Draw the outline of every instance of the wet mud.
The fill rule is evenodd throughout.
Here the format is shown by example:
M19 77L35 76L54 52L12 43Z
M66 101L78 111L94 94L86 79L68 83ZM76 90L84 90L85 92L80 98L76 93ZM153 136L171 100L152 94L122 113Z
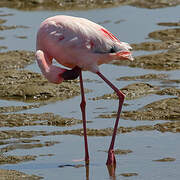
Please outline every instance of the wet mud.
M26 1L16 0L10 1L2 0L0 4L0 7L4 7L13 8L24 10L43 10L41 9L55 10L82 9L102 8L112 7L119 6L128 5L137 7L142 8L154 9L159 8L163 8L167 7L176 6L180 4L179 0L166 0L160 1L154 0L148 1L144 0L138 1L140 0L108 0L104 1L94 0L89 1L85 0L38 0Z
M6 99L14 99L23 101L27 101L36 102L42 100L64 100L80 94L79 85L74 81L69 81L65 82L65 81L59 85L53 84L48 82L42 75L26 70L19 70L13 69L15 70L4 70L0 71L0 97ZM12 66L8 65L11 66L7 68L9 68ZM14 68L13 65L12 68Z
M154 160L152 161L163 162L171 162L177 160L175 158L167 157L165 158Z
M41 103L37 104L34 104L22 106L1 106L0 109L0 113L11 113L9 112L13 113L11 112L17 112L30 109L38 108L43 105L46 105L46 103Z
M64 135L74 135L83 136L83 129L71 129L73 130L57 131L53 131L49 132L45 131L28 131L8 130L0 131L0 138L2 145L4 142L5 144L7 140L13 138L19 139L20 138L26 138L28 139L33 137L42 136ZM117 130L117 134L125 133L129 133L134 131L138 132L139 131L158 131L163 133L165 132L180 133L180 121L173 121L164 123L159 123L152 125L143 125L132 127L126 127L120 126ZM87 135L90 136L112 136L113 130L113 128L97 129L89 129L88 127L87 131Z
M138 110L137 111L123 112L121 117L124 119L139 120L172 120L172 121L176 120L180 120L180 108L179 110L180 104L180 98L166 98L168 99L163 99L149 104Z
M153 0L149 1L145 0L137 0L133 1L129 4L134 6L136 7L143 8L154 9L159 8L163 8L167 7L176 6L180 4L179 0Z
M33 101L33 102L41 100L50 100L48 99L57 100L64 100L71 97L79 95L80 91L79 89L79 85L77 85L77 81L65 81L59 85L54 84L50 83L40 74L36 73L26 70L17 70L20 69L24 68L28 65L31 64L35 61L34 52L26 51L21 51L15 50L17 51L9 51L0 53L0 97L6 99L14 99L22 101Z
M162 90L157 92L156 94L161 95L169 95L176 96L180 97L180 89L177 89L173 87L169 88L162 89Z
M121 173L119 176L129 177L134 176L138 176L138 173Z
M179 110L180 103L180 99L179 97L177 98L169 98L156 101L145 106L144 107L137 110L131 111L123 111L121 114L121 118L129 120L148 120L152 121L157 120L172 120L170 121L180 120L180 108ZM114 118L116 117L116 113L112 113L110 114L102 114L98 116L101 118Z
M16 164L22 162L31 161L36 159L36 156L29 156L31 155L23 156L8 156L0 155L0 162L1 166L3 164Z
M116 80L120 81L122 80L126 81L139 80L143 80L147 81L147 80L149 81L154 80L158 81L161 80L165 80L169 77L168 76L167 74L155 74L149 73L151 74L147 74L138 76L125 76L117 78Z
M6 22L8 20L2 19L0 19L0 24L2 24Z
M134 50L138 51L139 50L152 51L159 50L163 50L162 52L145 55L137 56L133 62L121 61L114 61L113 64L118 65L127 65L131 67L137 67L146 69L163 70L173 70L180 69L180 39L179 41L180 35L180 28L173 28L171 29L159 30L149 33L149 38L151 38L155 40L161 40L158 42L144 42L137 44L131 44Z
M0 55L0 70L17 69L23 68L27 66L28 65L32 64L35 60L35 57L33 52L32 51L28 51L20 50L22 51L16 50L15 51L1 52Z
M8 26L4 25L0 25L0 31L9 30L20 28L24 28L22 29L27 28L29 27L25 26L19 25Z
M31 138L37 136L45 136L49 134L45 131L26 131L10 130L6 130L4 131L0 131L0 140L5 140L13 138L17 139L22 138Z
M16 38L21 39L27 39L29 37L25 36L15 36Z
M52 146L59 143L60 142L54 141L49 142L51 141L49 141L47 141L43 143L36 143L32 144L31 142L31 144L26 142L24 143L25 142L21 143L16 143L12 142L14 143L10 145L8 145L0 149L0 152L3 153L8 152L13 150L22 149L26 149L39 148L47 146Z
M147 83L134 83L129 85L124 87L125 88L120 89L126 96L126 100L130 100L138 98L149 95L149 94L153 94L159 90L159 87L154 86ZM117 93L112 93L110 94L105 94L105 95L93 98L92 99L92 100L109 99L118 99L118 98L116 94Z
M11 179L16 180L22 179L26 180L24 179L37 180L42 179L44 178L34 175L28 175L22 172L14 170L0 169L0 176L2 179L3 180L13 180Z
M1 25L3 24L8 20L4 19L1 19L0 17L0 27L0 31L9 30L18 29L16 28L21 28L25 29L30 28L28 26L18 25L13 25L9 26L5 25ZM0 16L1 17L4 16L2 17L7 16L13 16L13 14L1 14L0 12Z
M19 70L35 62L35 57L34 52L30 51L20 50L16 50L12 51L2 52L0 54L0 98L9 99L14 99L22 101L33 101L33 102L41 100L48 100L50 99L54 101L59 100L64 100L70 98L74 96L79 95L80 90L79 89L79 85L77 85L77 81L68 81L61 84L57 85L50 83L44 78L40 74L25 70ZM8 27L1 25L7 21L3 19L0 19L0 30L4 30L11 29L19 27L24 28L29 28L24 26L16 26L18 25ZM6 49L5 45L0 47L1 50ZM16 38L27 38L24 36L19 36ZM3 15L9 15L8 13Z
M159 22L161 23L156 23L160 26L169 26L167 27L176 26L180 26L180 22Z
M82 120L78 120L74 118L68 118L62 117L58 115L54 115L53 113L49 113L35 114L27 113L15 114L9 113L11 114L0 114L0 119L1 119L0 123L0 127L11 127L28 126L42 125L51 126L71 126L77 124L82 123ZM88 122L90 122L89 120Z
M163 133L166 132L179 133L180 131L180 122L178 121L173 121L175 122L159 123L158 123L154 125L144 125L133 127L124 127L120 126L117 130L117 134L125 133L129 133L134 131L138 132L139 131L158 131ZM104 129L87 129L87 135L90 136L112 136L113 130L113 128L106 128ZM77 129L75 130L70 130L59 132L51 132L54 134L65 135L69 134L78 135L82 136L83 134L83 129Z
M1 15L0 13L0 17L13 16L15 14L11 13L3 13L3 11L0 11Z
M174 46L180 43L180 40L173 41L167 40L168 41L160 42L154 42L156 41L150 42L151 41L147 42L143 42L138 44L131 44L132 47L134 51L141 51L139 50L147 51L151 51L149 52L153 51L164 50L170 49L169 48Z
M180 48L176 48L178 49L172 49L165 52L157 53L156 54L144 55L135 57L135 59L133 62L121 61L116 61L112 64L119 65L127 65L131 67L135 67L147 69L160 70L175 70L180 69Z
M124 155L134 152L132 150L128 149L124 150L120 149L115 149L114 152L115 154L120 155Z
M173 28L171 29L158 30L150 33L149 34L148 36L153 39L158 40L166 41L170 40L168 41L172 40L170 41L174 40L176 43L176 39L178 44L179 43L180 33L180 28Z
M120 155L124 155L134 152L132 150L128 149L115 149L114 152L115 154ZM107 151L103 151L107 153L108 153L108 149ZM98 150L101 151L103 150Z
M132 153L133 151L129 149L115 149L114 153L117 154L121 155L124 154Z
M7 46L0 46L0 51L3 50L7 49ZM1 40L1 36L0 38Z

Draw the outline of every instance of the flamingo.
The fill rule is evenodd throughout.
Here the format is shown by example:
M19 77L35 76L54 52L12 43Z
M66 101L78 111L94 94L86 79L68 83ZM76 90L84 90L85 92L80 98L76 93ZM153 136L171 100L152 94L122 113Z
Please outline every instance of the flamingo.
M120 115L125 95L102 74L99 69L99 65L111 62L113 60L133 60L132 54L130 50L132 49L128 43L122 42L117 38L113 34L103 27L87 19L83 18L76 17L63 15L59 15L50 17L42 22L37 33L36 48L36 53L35 53L37 62L42 73L47 79L49 81L53 83L59 84L65 80L71 80L75 79L79 77L80 81L81 98L80 109L81 107L84 134L85 154L85 162L87 166L89 163L89 157L87 137L86 122L86 102L84 92L83 82L82 75L82 71L89 71L96 74L109 86L115 91L119 99L119 104L117 113L117 117L115 123L111 141L108 152L107 165L112 165L116 164L116 161L114 153L114 146L117 128L119 123ZM53 65L52 60L54 59L60 64L68 69Z

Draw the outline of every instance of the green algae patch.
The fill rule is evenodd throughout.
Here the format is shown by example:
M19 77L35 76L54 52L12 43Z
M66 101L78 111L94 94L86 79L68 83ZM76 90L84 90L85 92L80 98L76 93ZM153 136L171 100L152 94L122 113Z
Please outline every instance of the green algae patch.
M4 52L0 53L0 70L11 69L18 69L23 68L30 64L32 64L35 60L34 52L30 51L20 50L16 50L12 51Z
M25 70L17 70L13 69L15 70L4 70L0 71L0 96L1 98L10 99L15 99L23 101L31 101L33 102L43 100L50 100L48 99L57 100L63 100L79 95L80 93L79 87L76 82L72 81L67 81L62 83L58 85L56 84L50 83L43 77L40 74Z
M65 118L58 115L54 115L53 113L32 114L28 113L23 113L21 114L0 114L0 119L1 119L0 123L0 127L11 127L28 126L42 125L51 126L69 126L74 125L80 123L82 123L82 120L78 120L74 118Z
M38 180L42 179L42 177L34 175L29 175L19 171L14 170L0 169L0 176L2 179L3 180L13 180L11 179L16 180L21 180L19 179L24 180L22 179L26 180L24 179L34 180Z
M128 85L121 89L120 89L126 96L126 98L127 100L139 98L145 96L147 96L149 94L155 93L155 92L160 89L159 88L155 86L151 85L147 83L135 83ZM105 94L105 95L93 98L92 99L92 100L109 99L118 99L117 95L115 94L117 93L112 93L110 94Z

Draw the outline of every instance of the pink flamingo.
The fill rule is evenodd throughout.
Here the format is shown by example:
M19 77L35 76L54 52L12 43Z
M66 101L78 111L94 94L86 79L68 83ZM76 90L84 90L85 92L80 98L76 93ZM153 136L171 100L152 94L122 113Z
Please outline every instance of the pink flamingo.
M38 31L37 36L37 40L36 45L37 49L36 54L36 59L41 70L43 75L52 83L60 83L64 80L71 80L80 77L80 84L81 94L82 100L80 105L82 113L83 127L84 131L85 153L85 160L86 164L89 164L89 158L87 138L86 125L86 114L85 110L86 102L84 92L82 76L82 70L87 70L97 74L101 78L116 92L119 99L119 105L115 124L111 142L108 153L107 165L112 165L116 164L114 152L114 146L116 134L117 129L121 111L125 95L106 78L99 70L98 66L102 64L107 63L115 59L118 60L134 60L130 51L131 48L128 43L122 42L119 40L111 33L103 27L95 23L83 18L61 15L56 15L58 16L51 17L42 22ZM62 65L71 69L66 69L53 65L52 62L53 58Z

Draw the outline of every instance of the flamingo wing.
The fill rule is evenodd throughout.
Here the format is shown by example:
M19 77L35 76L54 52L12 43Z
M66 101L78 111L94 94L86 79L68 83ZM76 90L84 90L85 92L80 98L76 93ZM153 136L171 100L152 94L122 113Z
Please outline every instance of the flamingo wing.
M45 23L46 29L46 30L52 39L56 39L59 43L63 45L63 47L70 48L75 48L92 51L92 52L97 53L107 53L116 52L120 50L128 50L132 48L126 43L122 42L111 33L103 27L93 22L83 18L80 18L68 16L64 16L60 15L61 16L55 16L47 19L48 23Z

